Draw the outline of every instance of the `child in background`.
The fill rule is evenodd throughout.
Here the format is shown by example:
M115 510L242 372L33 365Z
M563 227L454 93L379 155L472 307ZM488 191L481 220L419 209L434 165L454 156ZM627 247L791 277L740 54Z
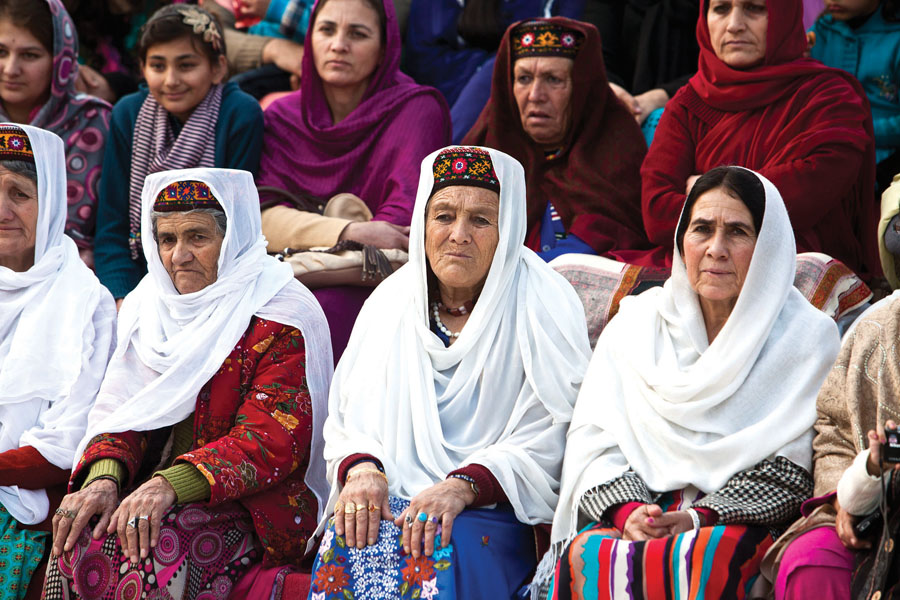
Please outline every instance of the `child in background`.
M147 270L140 239L140 197L145 176L163 170L198 167L217 167L247 170L256 175L262 145L263 123L262 112L255 100L232 83L223 84L227 74L223 33L217 21L204 9L191 5L177 4L163 7L150 18L140 34L137 50L146 84L137 92L123 98L113 109L101 183L95 256L97 275L118 301L136 286Z
M809 55L829 66L844 70L854 75L861 83L871 104L876 144L877 178L879 190L883 191L900 168L900 96L900 18L897 0L825 0L825 11L816 21L811 29L815 41Z

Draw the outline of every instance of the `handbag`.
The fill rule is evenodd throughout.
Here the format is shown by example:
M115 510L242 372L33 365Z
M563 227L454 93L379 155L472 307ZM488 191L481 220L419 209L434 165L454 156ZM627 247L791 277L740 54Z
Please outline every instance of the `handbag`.
M851 581L851 597L856 600L900 600L900 549L897 544L900 533L900 507L893 506L900 490L899 477L892 476L886 504L879 509L887 512L887 518L877 535L872 539L872 549L856 552L854 569Z
M278 259L291 265L295 278L311 289L347 285L374 287L395 270L408 261L408 253L399 249L381 249L351 240L343 240L329 248L294 249L289 247L273 255ZM262 210L287 201L296 209L353 221L365 222L372 220L372 213L359 197L348 193L337 194L324 203L319 199L306 195L297 195L274 187L260 187L258 191L268 197L261 205Z

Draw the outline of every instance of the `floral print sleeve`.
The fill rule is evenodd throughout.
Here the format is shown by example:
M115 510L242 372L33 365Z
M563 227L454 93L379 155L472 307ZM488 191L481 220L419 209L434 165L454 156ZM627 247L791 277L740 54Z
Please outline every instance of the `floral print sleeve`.
M228 431L213 439L204 440L203 430L216 430L215 414L211 415L206 426L201 425L197 443L200 447L178 458L195 465L207 479L211 488L210 504L214 505L248 496L270 488L294 472L307 456L311 438L311 402L305 382L305 347L301 333L295 328L278 325L278 329L241 351L236 364L227 360L222 369L252 370L245 373L249 380L242 388L240 405ZM218 378L214 378L208 394L200 393L200 405L206 402L214 403ZM253 342L256 336L246 336L247 343ZM198 407L197 414L208 413ZM227 390L228 396L234 396L232 390Z
M119 482L122 489L132 488L148 447L148 435L144 432L129 431L115 434L101 434L93 438L88 444L86 449L72 473L69 483L69 493L78 490L91 465L98 460L108 458L118 460L124 467L128 475L128 481Z

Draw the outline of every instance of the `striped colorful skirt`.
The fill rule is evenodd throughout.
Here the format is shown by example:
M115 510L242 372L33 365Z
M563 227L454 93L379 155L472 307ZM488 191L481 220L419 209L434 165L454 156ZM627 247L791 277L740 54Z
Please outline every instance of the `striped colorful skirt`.
M95 541L90 534L95 521L83 530L74 549L49 563L43 597L47 600L227 600L236 581L262 556L249 513L238 504L231 503L212 508L192 503L173 506L163 518L157 544L146 559L133 564L122 553L117 534L109 535Z
M511 509L467 509L456 518L452 530L452 543L443 548L436 537L434 554L429 557L421 555L417 559L404 553L401 543L401 530L390 521L381 521L377 543L362 549L348 547L343 537L335 535L332 518L324 534L313 569L310 600L441 600L510 599L526 583L536 564L533 529L517 521ZM409 505L409 501L390 497L390 509L397 516Z
M16 600L23 598L36 568L41 562L50 537L49 532L34 531L22 529L19 524L0 503L0 597L4 600Z

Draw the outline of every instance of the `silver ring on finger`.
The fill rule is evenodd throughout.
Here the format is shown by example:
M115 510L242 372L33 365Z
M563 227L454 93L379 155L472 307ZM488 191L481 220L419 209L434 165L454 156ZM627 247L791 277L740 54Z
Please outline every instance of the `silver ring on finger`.
M138 522L143 521L147 521L148 525L149 523L150 517L147 515L141 515L137 517Z
M437 525L439 521L438 517L436 516L431 516L429 519L429 521L433 524Z
M405 523L407 527L411 526L411 525L413 521L413 518L408 512L405 518Z
M137 528L139 522L139 518L140 517L136 516L131 519L127 521L127 526L133 528Z

